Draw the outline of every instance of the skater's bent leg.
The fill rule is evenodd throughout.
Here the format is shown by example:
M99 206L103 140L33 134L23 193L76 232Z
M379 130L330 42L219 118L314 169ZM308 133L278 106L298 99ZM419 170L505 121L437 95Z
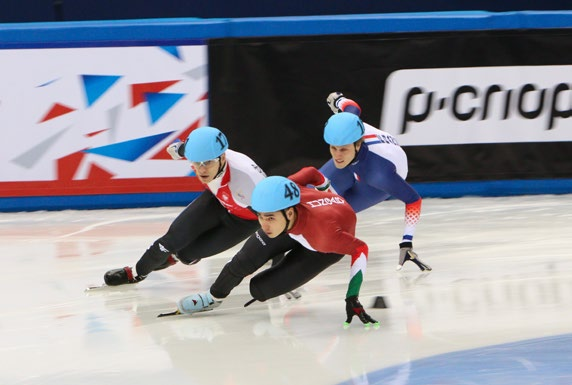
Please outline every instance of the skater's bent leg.
M266 270L253 277L250 282L250 291L253 298L259 301L264 301L278 296L294 290L308 282L324 270L341 259L344 255L329 253L320 253L306 249L301 246L296 246L291 252L287 254L282 262L275 267Z
M239 284L247 276L255 272L276 255L281 255L285 252L296 246L298 243L286 234L284 234L273 239L268 238L261 229L250 236L243 246L231 260L225 266L211 287L210 292L213 296L220 299L225 298L230 294L231 290Z
M209 191L205 191L182 211L171 224L166 234L157 240L166 248L177 254L183 249L208 232L221 226L222 222L221 218L229 213L223 208L215 197Z
M187 264L192 264L197 262L202 259L218 254L227 250L243 241L253 234L260 226L257 220L247 220L236 217L232 217L229 213L225 213L225 217L217 227L205 232L194 240L184 248L177 252L177 256L180 261Z
M176 255L178 250L183 248L206 230L216 227L220 221L218 213L227 214L212 193L205 191L179 214L170 226L168 232L152 244L142 255L134 268L128 267L110 270L104 274L104 280L109 285L118 285L138 282L145 278L151 271L163 269L175 263L172 253Z

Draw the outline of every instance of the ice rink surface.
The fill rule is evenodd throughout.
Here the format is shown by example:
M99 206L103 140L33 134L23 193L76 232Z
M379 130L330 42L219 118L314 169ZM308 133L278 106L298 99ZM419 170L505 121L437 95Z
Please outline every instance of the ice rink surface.
M356 319L348 330L341 328L346 316L344 298L349 276L349 256L303 287L301 300L288 300L283 297L243 307L249 299L247 278L217 310L189 316L157 318L158 313L174 310L176 301L183 296L207 289L238 247L189 267L181 264L153 273L139 284L84 293L86 286L101 283L105 270L134 264L147 247L164 232L181 208L9 213L0 213L0 247L2 259L0 330L0 385L175 384L224 385L291 384L299 385L376 384L443 385L447 384L572 385L572 194L490 198L425 199L414 242L415 250L434 271L422 274L412 262L400 272L395 271L403 224L403 203L388 201L358 215L358 236L370 245L368 267L360 298L371 316L381 321L381 328L366 330ZM371 309L374 297L383 296L389 308Z

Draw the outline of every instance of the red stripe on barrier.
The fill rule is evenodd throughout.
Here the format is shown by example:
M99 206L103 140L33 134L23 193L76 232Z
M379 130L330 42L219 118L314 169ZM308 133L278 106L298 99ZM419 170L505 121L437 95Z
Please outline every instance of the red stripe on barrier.
M42 181L26 182L0 182L0 197L48 196L94 195L105 194L159 193L164 192L199 192L204 190L204 185L195 177L171 177L167 178L142 178L97 180L99 181L87 180Z

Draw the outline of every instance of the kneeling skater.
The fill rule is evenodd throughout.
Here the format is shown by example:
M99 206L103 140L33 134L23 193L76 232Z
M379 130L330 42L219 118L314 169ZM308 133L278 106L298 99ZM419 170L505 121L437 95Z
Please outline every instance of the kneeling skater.
M281 262L255 275L250 281L250 290L253 300L263 301L292 291L308 282L330 266L336 263L346 254L351 256L350 280L346 294L346 327L355 315L367 326L380 324L366 313L358 298L367 265L368 247L366 243L355 237L357 217L350 205L340 196L333 193L300 186L288 178L272 175L257 184L252 194L251 207L256 213L263 232L273 241L268 244L265 251L261 256L251 255L252 260L261 257L268 260L274 256L288 252ZM187 296L178 301L178 313L191 314L200 311L211 310L220 305L221 301L208 292Z

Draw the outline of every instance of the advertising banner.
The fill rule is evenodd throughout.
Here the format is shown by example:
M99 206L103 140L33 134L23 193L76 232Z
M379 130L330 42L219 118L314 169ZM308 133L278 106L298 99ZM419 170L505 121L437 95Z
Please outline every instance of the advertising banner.
M0 197L16 197L200 191L202 187L194 177L189 178L191 171L188 161L173 161L164 149L178 138L184 140L190 131L206 122L208 111L208 84L207 53L205 45L187 46L106 47L90 48L16 49L0 50L1 73L0 78Z
M399 139L402 145L422 145L488 143L545 142L572 141L572 106L572 65L566 66L522 66L422 69L399 70L391 73L386 82L382 117L382 126Z

